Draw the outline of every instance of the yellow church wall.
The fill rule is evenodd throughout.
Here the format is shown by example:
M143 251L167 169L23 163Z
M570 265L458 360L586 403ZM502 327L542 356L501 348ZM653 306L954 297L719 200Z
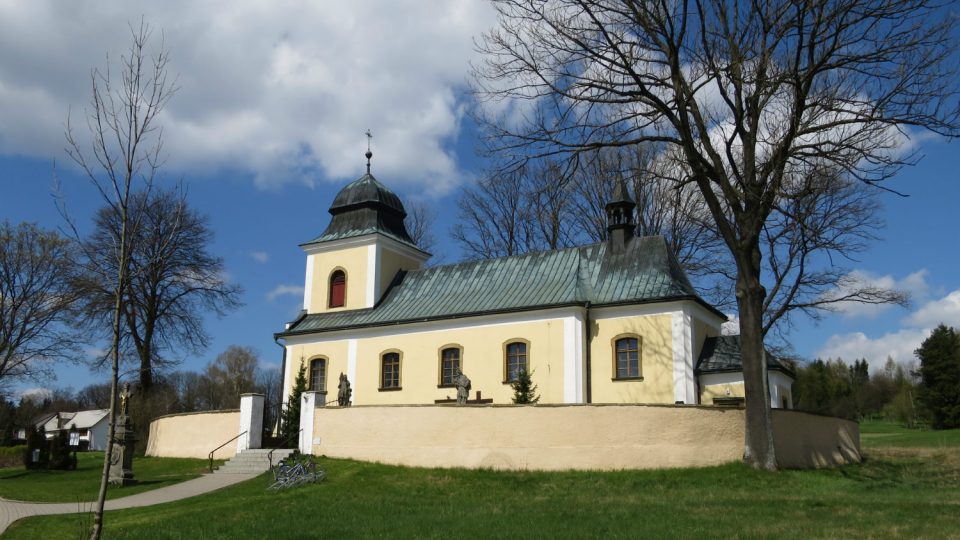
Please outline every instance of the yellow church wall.
M286 366L286 371L284 379L288 383L282 394L284 401L292 390L295 379L302 361L305 368L309 384L309 374L311 360L324 357L327 361L327 372L325 388L315 389L316 390L326 390L328 394L327 401L336 399L339 373L347 373L348 341L343 339L316 343L288 346Z
M600 318L592 322L591 359L592 403L674 403L673 372L672 315L668 314L629 316L613 318ZM615 380L614 339L630 334L640 337L640 369L642 380Z
M700 399L702 404L707 405L711 405L714 398L736 397L745 398L744 385L741 383L726 383L701 385Z
M313 259L310 304L308 310L311 313L357 309L366 307L366 281L368 261L368 246L362 246L341 248L335 251L307 255ZM346 275L346 286L345 305L340 308L327 308L328 302L330 276L337 269L342 269Z
M398 272L402 270L408 270L417 269L421 267L420 261L411 257L406 256L388 249L383 249L381 252L379 284L380 295L384 294Z
M512 391L509 385L504 383L504 346L508 341L519 340L528 342L528 362L543 402L559 403L563 402L563 322L561 318L544 321L458 328L358 339L355 393L357 405L404 404L432 404L436 400L456 397L456 387L440 387L440 350L449 347L461 347L461 369L471 380L471 399L480 391L483 399L492 398L494 403L504 404L512 402ZM380 390L380 355L388 351L401 352L400 390Z
M709 337L715 337L720 335L719 329L715 326L709 324L702 319L695 316L693 318L693 334L692 338L693 350L693 360L695 365L700 356L705 339Z

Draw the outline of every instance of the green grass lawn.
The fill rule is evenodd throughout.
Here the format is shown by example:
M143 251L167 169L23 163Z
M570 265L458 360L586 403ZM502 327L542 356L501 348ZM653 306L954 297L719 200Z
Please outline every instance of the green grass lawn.
M937 449L942 448L956 447L960 446L960 429L946 430L923 430L906 428L898 424L884 421L868 420L861 423L861 441L864 448L868 450L875 448L893 448L900 447Z
M736 464L699 469L649 471L544 473L402 468L344 460L319 459L328 474L328 481L279 493L267 492L268 475L204 496L154 507L111 512L106 515L106 539L305 538L447 538L456 537L499 538L926 538L960 537L960 449L953 445L940 446L940 436L953 441L957 431L928 438L908 432L922 448L874 444L872 437L865 437L868 458L864 463L830 470L757 472ZM80 520L76 515L23 519L6 532L10 538L58 538L75 536ZM870 425L863 430L867 434L883 433L887 427Z
M23 466L0 469L0 497L25 501L61 502L93 501L97 497L103 462L103 452L78 452L78 462L76 471L26 470ZM184 481L198 476L207 471L208 461L199 459L165 458L144 457L134 459L133 471L138 484L125 487L109 487L108 499L126 496Z

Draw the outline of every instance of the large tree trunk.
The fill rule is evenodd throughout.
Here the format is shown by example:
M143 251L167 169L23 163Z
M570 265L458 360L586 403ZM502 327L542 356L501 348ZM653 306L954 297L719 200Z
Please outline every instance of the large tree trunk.
M743 370L746 409L744 462L755 468L767 470L776 470L777 462L775 453L765 351L762 328L765 291L759 279L759 265L743 264L738 260L737 296L740 325L741 355Z

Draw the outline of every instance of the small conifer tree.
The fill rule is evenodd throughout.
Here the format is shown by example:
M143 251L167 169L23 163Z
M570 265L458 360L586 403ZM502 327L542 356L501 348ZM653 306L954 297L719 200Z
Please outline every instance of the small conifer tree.
M70 470L75 467L69 444L69 433L65 430L60 430L50 442L50 454L48 466L49 469Z
M289 442L296 441L296 436L299 430L301 407L301 399L302 395L307 389L307 383L305 366L302 360L297 375L295 379L293 388L288 398L286 406L282 413L281 420L281 436L285 442Z
M533 404L538 402L540 397L536 392L538 387L532 383L532 373L528 372L522 368L517 375L517 379L511 383L511 387L514 391L513 404Z

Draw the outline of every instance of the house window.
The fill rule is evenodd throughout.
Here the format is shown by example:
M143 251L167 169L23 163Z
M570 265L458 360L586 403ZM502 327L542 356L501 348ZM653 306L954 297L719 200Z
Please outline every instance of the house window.
M381 379L380 390L398 390L401 388L400 383L400 354L397 352L388 352L381 355Z
M309 390L316 391L321 391L326 389L326 359L322 358L312 359L310 364L309 381Z
M439 386L455 386L457 377L461 369L461 347L457 346L442 348L440 352L440 382Z
M517 380L520 372L529 370L528 365L528 343L521 341L514 341L506 344L504 353L505 355L505 382L513 382Z
M330 278L329 299L329 308L339 307L343 307L345 303L346 278L345 273L341 270L335 270Z
M640 359L640 336L630 335L615 338L614 343L614 379L637 379L642 378Z

